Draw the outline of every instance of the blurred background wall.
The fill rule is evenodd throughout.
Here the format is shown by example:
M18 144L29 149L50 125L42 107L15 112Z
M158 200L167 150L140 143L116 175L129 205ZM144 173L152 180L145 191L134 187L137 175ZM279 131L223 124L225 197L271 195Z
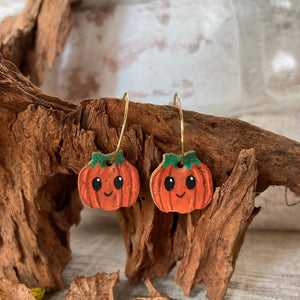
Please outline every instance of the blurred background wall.
M129 92L132 101L169 105L175 92L180 92L184 109L197 111L203 113L238 118L300 142L300 0L218 0L214 1L204 0L123 0L83 0L81 5L73 10L71 32L63 52L56 60L54 67L46 73L42 89L49 93L78 103L80 99L90 97L121 97L125 91ZM300 205L287 208L285 201L284 188L272 187L257 198L257 205L263 206L263 210L253 222L252 228L282 229L300 230ZM0 0L0 18L21 12L27 0L8 1ZM300 199L288 192L288 201L292 203Z

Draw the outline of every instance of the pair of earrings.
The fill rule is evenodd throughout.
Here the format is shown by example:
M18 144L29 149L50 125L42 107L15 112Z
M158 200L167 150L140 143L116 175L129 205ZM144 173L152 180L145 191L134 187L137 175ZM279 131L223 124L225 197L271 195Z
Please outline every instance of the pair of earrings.
M180 97L177 92L174 97L174 106L178 102L181 125L181 155L177 155L172 153L164 154L162 162L151 175L150 184L151 194L155 204L162 212L169 212L188 213L196 209L201 209L207 206L211 202L213 191L213 185L211 172L207 166L200 162L196 155L195 151L191 151L184 153L184 123ZM92 159L87 166L82 169L79 174L78 184L80 196L82 200L88 207L97 208L102 208L106 210L115 210L121 207L129 207L134 204L138 197L140 186L139 177L137 169L125 159L121 150L119 151L126 124L129 104L129 98L128 93L124 93L123 99L126 99L123 124L116 151L110 154L92 153Z

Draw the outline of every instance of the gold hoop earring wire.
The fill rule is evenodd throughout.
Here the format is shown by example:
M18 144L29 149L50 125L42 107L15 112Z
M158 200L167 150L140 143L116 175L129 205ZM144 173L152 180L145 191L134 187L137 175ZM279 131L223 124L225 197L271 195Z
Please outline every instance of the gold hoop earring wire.
M123 122L123 123L119 139L116 149L114 153L114 155L112 159L109 163L112 164L115 160L120 147L121 143L124 133L126 125L128 113L129 101L129 96L127 92L126 92L123 97L123 100L126 100L124 113Z
M181 163L183 166L184 156L184 126L183 113L181 104L181 100L178 92L174 96L173 105L176 106L176 100L178 100L179 113L180 117L181 133Z

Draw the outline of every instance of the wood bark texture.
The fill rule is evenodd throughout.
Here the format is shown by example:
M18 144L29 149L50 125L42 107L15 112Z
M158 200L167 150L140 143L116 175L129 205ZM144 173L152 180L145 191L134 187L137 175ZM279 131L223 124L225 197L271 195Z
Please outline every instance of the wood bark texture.
M30 77L31 81L38 85L41 85L44 77L45 65L49 68L53 65L56 55L62 52L65 42L71 27L71 0L62 0L56 1L55 6L52 0L28 0L25 8L21 14L14 16L9 16L0 23L0 50L4 57L12 62L19 67L23 74Z
M35 300L35 299L32 293L29 288L28 288L23 284L21 284L17 282L13 282L9 280L4 278L0 278L0 300L21 300L19 299L26 300Z
M300 144L294 141L238 120L205 115L184 110L185 130L185 149L196 151L198 158L211 169L216 190L211 204L205 209L187 214L163 213L156 208L151 198L149 180L152 172L160 163L164 152L180 153L180 123L178 109L173 107L130 102L127 126L121 147L127 160L137 167L140 175L141 189L138 200L132 207L118 210L118 215L128 256L126 274L132 284L144 279L165 277L177 262L181 260L175 281L181 285L186 294L200 282L205 283L209 299L222 299L226 292L227 284L233 271L246 229L257 211L254 206L254 196L271 185L283 185L300 195ZM29 286L44 286L54 289L64 287L61 272L70 258L69 237L69 226L79 222L79 214L82 207L77 190L77 174L90 161L92 152L98 151L109 153L115 150L120 134L125 102L118 99L86 99L77 105L45 94L19 73L14 65L1 58L0 63L0 212L0 276L25 283Z
M94 300L114 300L113 289L115 284L119 282L119 272L114 273L110 274L107 274L103 272L99 272L94 275L89 277L85 277L81 276L80 277L76 276L71 283L69 291L64 299L67 300L87 300L85 299Z

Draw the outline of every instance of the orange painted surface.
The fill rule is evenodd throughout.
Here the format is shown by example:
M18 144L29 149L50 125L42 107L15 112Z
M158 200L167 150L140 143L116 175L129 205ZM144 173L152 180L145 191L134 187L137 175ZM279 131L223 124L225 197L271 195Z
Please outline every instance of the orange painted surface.
M90 164L81 170L78 181L79 193L81 198L85 205L92 208L102 208L106 210L115 210L121 207L128 207L134 204L138 197L140 185L138 172L136 168L127 161L125 161L121 164L115 163L111 166L105 166L103 169L99 163L95 164L94 169Z
M205 164L201 163L197 165L194 163L189 171L184 165L182 168L172 166L172 164L165 168L163 161L153 173L151 177L150 183L152 198L159 209L164 212L169 212L188 213L196 209L203 209L211 202L213 193L213 184L211 172ZM169 185L169 192L166 187L166 180Z

